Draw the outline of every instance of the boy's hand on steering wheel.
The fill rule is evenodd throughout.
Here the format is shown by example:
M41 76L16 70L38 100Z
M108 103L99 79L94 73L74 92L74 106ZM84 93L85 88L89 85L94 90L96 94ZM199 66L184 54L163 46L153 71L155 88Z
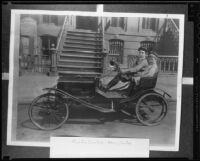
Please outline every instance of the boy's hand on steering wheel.
M127 74L125 73L130 72L126 69L121 69L121 73L123 74Z

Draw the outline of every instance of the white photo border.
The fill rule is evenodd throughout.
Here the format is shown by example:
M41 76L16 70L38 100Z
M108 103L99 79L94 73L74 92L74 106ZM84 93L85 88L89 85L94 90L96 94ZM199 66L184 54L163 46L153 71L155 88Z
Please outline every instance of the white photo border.
M14 52L15 46L14 48L15 42L15 22L16 24L15 17L16 15L25 14L32 14L59 15L76 15L81 16L114 17L138 17L159 18L169 18L178 19L180 20L179 37L179 45L178 66L177 89L177 101L176 110L177 108L176 115L176 122L175 141L175 145L173 146L150 146L150 150L157 151L179 151L180 128L181 114L181 104L182 86L182 82L183 62L183 58L184 36L184 27L185 15L183 14L163 14L155 13L157 14L145 13L127 13L105 12L95 12L73 11L61 11L39 10L18 10L14 9L16 10L11 10L11 20L10 37L10 41L9 64L9 84L8 105L7 128L7 145L20 146L27 146L46 147L50 147L50 143L33 142L13 141L12 140L12 135L11 137L12 131L12 122L13 114L12 107L13 109L13 104L14 70Z

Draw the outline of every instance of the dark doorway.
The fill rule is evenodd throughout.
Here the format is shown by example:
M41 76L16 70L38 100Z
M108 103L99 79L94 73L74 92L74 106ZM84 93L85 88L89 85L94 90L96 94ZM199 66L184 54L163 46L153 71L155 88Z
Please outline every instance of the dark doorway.
M51 46L53 43L56 47L57 43L57 37L46 35L45 36L41 36L42 42L42 47L43 55L50 55L50 52Z
M53 43L56 48L57 42L57 37L52 36L48 35L43 35L42 37L41 35L42 43L42 53L43 53L41 57L41 59L42 65L41 63L42 70L44 73L49 72L51 68L52 61L51 50L52 45Z
M97 17L81 16L77 16L76 19L76 27L77 29L81 29L88 30L97 31L98 22L98 18Z
M33 69L34 63L34 41L33 37L25 36L21 36L20 39L20 45L19 62L19 71L21 75L24 71L31 71Z

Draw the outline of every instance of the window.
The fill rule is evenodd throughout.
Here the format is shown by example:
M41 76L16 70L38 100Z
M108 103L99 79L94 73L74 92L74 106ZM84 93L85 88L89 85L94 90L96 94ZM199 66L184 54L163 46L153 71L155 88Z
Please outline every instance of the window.
M20 39L20 48L19 57L20 55L19 60L19 69L21 73L22 71L21 72L22 68L24 70L32 70L34 66L34 58L33 54L34 50L34 41L33 37L25 36L21 36Z
M43 23L49 23L47 24L51 23L55 23L53 24L58 25L58 17L57 16L49 15L43 15Z
M50 17L51 21L50 19L51 23L55 23L53 24L58 25L58 17L56 16L50 16L51 18Z
M111 22L111 26L114 27L121 27L123 30L125 26L125 24L124 20L125 22L124 18L120 17L112 17Z
M109 42L109 57L110 57L116 61L121 64L123 63L124 49L124 41L119 39L110 39Z
M44 15L43 18L43 23L49 23L49 15Z
M157 31L158 25L158 20L154 18L143 18L142 23L142 29L152 29L153 31Z
M24 55L28 55L29 53L29 39L30 41L29 37L27 37L21 36L21 45L20 43L21 47L21 51L20 54Z

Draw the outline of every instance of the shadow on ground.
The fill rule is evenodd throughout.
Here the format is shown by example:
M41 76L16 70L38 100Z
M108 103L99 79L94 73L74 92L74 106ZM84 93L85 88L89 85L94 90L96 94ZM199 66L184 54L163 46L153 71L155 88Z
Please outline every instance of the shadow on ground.
M86 108L88 107L78 106L80 107L74 106L76 107L71 107L69 111L69 117L65 124L70 124L95 125L99 125L103 124L107 122L112 122L125 123L134 125L143 126L141 123L139 123L135 116L128 116L122 113L117 112L111 113L103 113L93 110ZM21 127L35 130L38 129L32 122L30 119L26 119L28 120L23 121L20 123Z

